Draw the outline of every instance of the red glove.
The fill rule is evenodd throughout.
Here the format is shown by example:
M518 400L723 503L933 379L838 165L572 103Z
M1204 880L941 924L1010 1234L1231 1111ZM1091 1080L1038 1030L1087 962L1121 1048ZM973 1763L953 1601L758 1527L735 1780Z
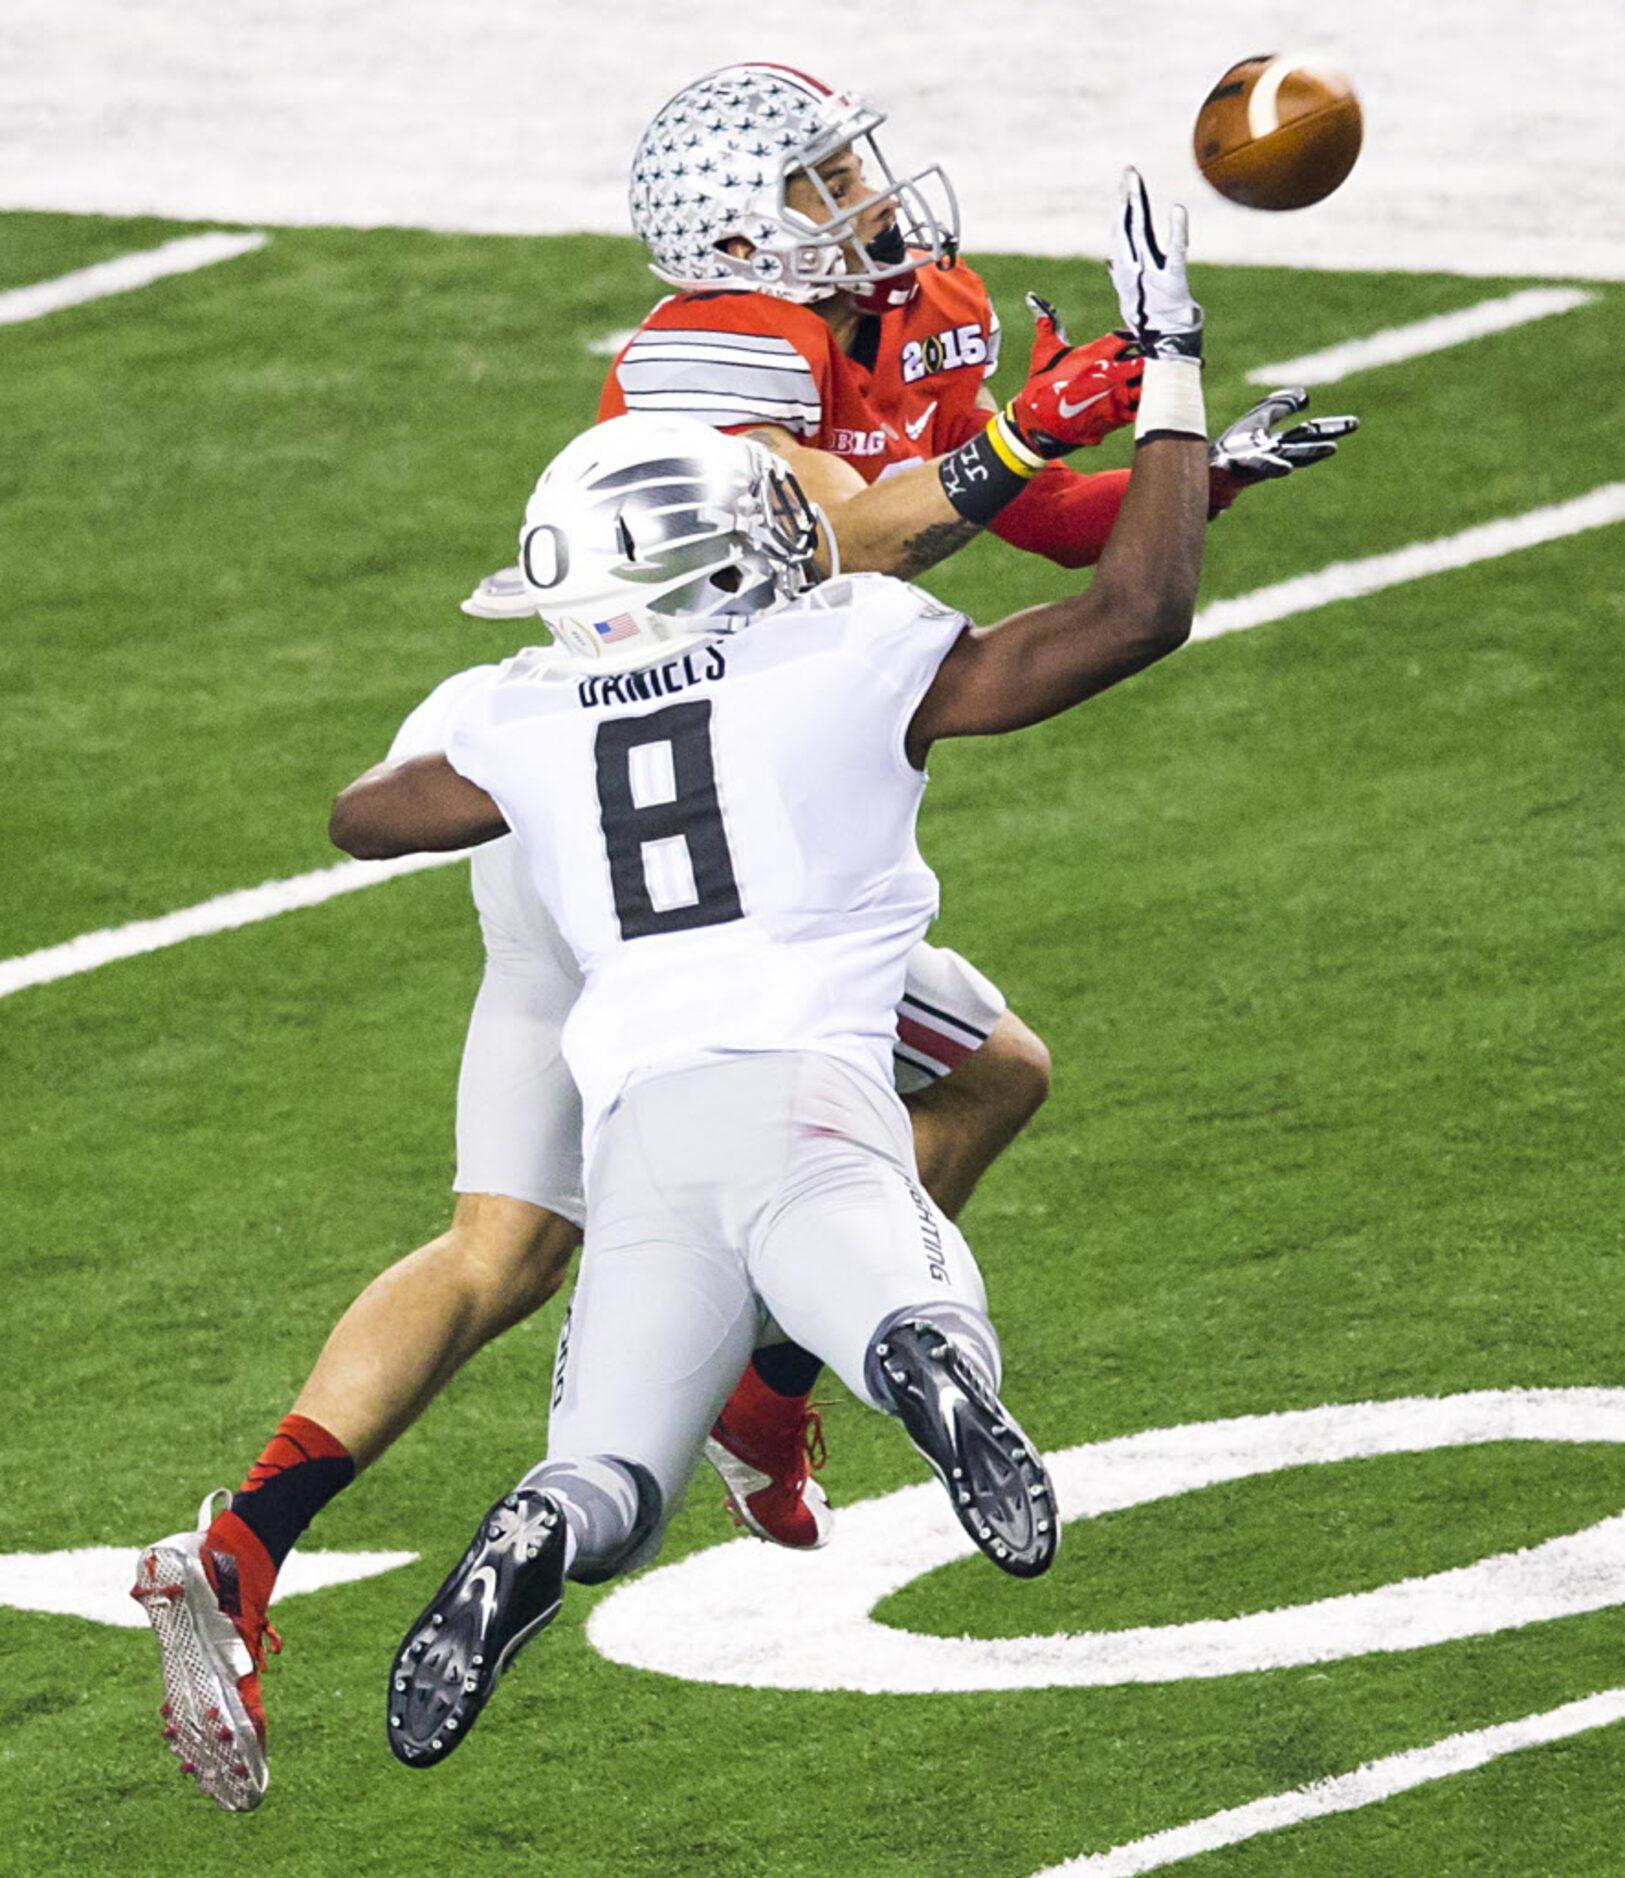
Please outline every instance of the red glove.
M1027 382L1005 408L1005 417L1036 459L1051 460L1079 447L1099 444L1108 434L1132 421L1138 408L1144 361L1130 336L1115 332L1084 346L1071 346L1055 308L1031 293L1026 300L1036 322Z

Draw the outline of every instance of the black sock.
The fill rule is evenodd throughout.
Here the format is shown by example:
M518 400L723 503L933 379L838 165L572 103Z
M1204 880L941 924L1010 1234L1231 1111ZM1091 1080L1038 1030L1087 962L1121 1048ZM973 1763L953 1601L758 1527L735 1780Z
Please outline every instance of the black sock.
M759 1348L752 1356L752 1365L761 1381L775 1393L789 1397L803 1396L810 1393L823 1367L821 1359L794 1343L784 1342Z

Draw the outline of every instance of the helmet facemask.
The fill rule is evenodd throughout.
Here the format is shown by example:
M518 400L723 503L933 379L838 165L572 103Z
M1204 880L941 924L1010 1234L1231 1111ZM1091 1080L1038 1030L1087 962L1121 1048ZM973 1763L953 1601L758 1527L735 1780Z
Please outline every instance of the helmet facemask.
M958 254L958 207L952 186L940 165L932 165L899 179L890 168L873 134L885 117L861 105L857 117L832 131L827 150L816 146L785 165L778 179L771 219L778 226L746 256L720 255L723 265L757 290L772 291L776 285L811 298L843 290L880 308L892 302L881 284L894 282L898 305L913 297L915 273L927 265L953 266ZM859 156L872 192L850 207L837 201L818 166L849 147ZM821 222L788 206L789 185L800 178L813 189L827 215ZM883 234L866 242L859 237L859 225L890 205L895 218Z

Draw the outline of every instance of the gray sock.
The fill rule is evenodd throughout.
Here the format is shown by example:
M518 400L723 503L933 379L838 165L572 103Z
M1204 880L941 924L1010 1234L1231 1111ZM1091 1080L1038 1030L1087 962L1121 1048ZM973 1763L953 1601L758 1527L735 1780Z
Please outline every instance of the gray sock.
M870 1365L875 1362L872 1352L873 1343L884 1339L886 1331L896 1322L919 1320L929 1324L959 1349L996 1395L1002 1375L1002 1359L997 1333L986 1315L966 1305L941 1301L930 1301L892 1314L879 1326L871 1343Z
M553 1494L562 1508L569 1531L568 1575L579 1582L598 1583L616 1574L658 1521L660 1497L658 1488L646 1470L606 1455L579 1460L548 1460L529 1472L521 1485Z

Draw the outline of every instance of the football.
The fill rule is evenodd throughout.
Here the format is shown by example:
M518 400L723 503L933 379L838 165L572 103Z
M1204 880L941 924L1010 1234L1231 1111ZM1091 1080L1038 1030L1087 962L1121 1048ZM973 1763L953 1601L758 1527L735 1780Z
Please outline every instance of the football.
M1247 58L1227 70L1200 107L1193 137L1195 159L1203 177L1221 194L1242 206L1271 211L1298 209L1323 200L1350 174L1362 144L1362 118L1359 102L1346 76L1311 60L1276 54Z

